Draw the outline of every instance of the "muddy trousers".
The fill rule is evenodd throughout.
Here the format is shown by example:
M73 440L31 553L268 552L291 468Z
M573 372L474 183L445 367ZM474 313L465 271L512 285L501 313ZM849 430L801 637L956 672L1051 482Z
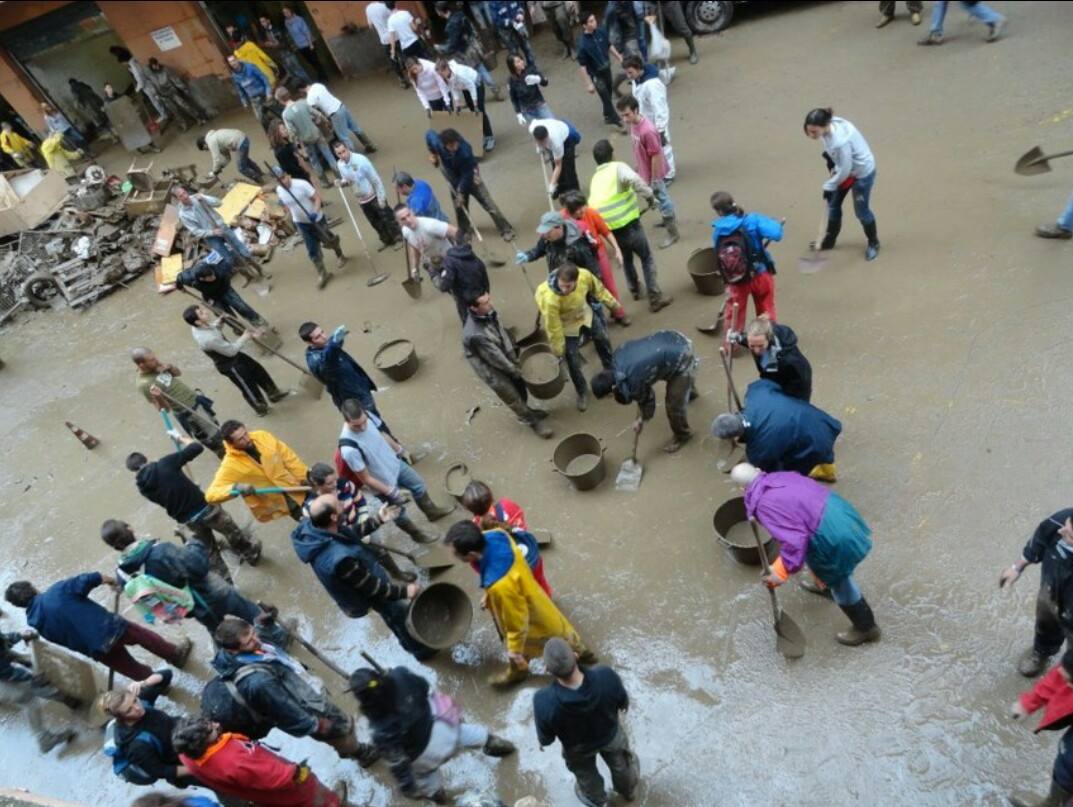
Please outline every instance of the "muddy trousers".
M197 123L208 120L208 114L188 95L177 90L169 91L163 91L159 93L161 100L170 115L177 119L184 116Z
M528 405L528 391L523 381L519 378L512 378L499 371L488 369L480 376L497 396L518 418L522 423L532 426L539 418Z
M374 195L371 200L359 203L365 217L376 232L383 246L389 246L394 244L402 238L401 230L390 208L386 205L381 205Z
M454 194L455 201L456 217L460 228L465 232L472 232L474 226L469 215L469 207L470 197L474 198L489 215L501 236L513 231L512 226L502 213L493 199L486 184L478 177L474 177L471 192Z
M126 628L107 652L96 654L93 658L109 668L133 681L141 681L153 673L152 668L135 660L130 654L127 647L137 645L171 664L176 664L179 657L179 648L156 633L136 623L126 620Z
M1054 604L1042 587L1036 601L1035 633L1033 646L1036 652L1044 656L1049 657L1056 655L1061 648L1065 639L1065 633L1058 619Z
M576 751L564 748L563 753L564 762L576 779L578 791L589 804L601 807L609 803L604 780L597 767L597 754L601 757L610 770L613 789L627 799L631 799L639 781L639 759L630 749L627 736L620 726L612 740L606 745L595 751Z
M657 278L657 272L653 255L639 218L624 226L612 231L623 255L623 269L631 295L638 300L640 296L640 284L634 262L635 255L640 259L645 285L650 299L658 298L662 295Z
M672 431L676 437L684 437L692 434L688 423L687 414L687 408L695 382L695 371L691 369L675 376L667 381L665 404L667 415Z
M879 11L882 16L891 17L895 16L896 0L880 0L879 5ZM920 0L909 0L905 4L907 9L910 13L914 12L919 13L923 10L923 2Z
M42 752L48 751L49 741L56 735L47 728L40 701L44 699L63 702L63 694L50 684L38 683L28 678L21 681L0 681L0 703L8 704L18 707L24 714L32 730Z
M261 553L261 543L240 528L230 515L221 506L212 504L184 525L201 541L210 549L210 554L220 555L215 533L219 533L224 537L231 549L243 557L249 563L255 563Z
M279 397L281 392L275 382L261 364L251 357L241 352L232 357L230 362L220 368L220 372L237 387L245 400L254 410L262 413L266 411L270 400Z
M343 258L339 237L329 230L325 217L321 216L317 222L294 222L302 236L307 253L310 259L320 271L323 267L323 258L321 248L321 243L330 248L338 257Z
M571 380L578 395L586 394L588 389L587 383L581 369L582 361L580 350L581 339L585 334L589 335L594 345L601 364L604 369L611 370L613 366L612 351L606 328L600 316L596 314L593 319L591 328L582 328L578 336L565 336L565 358Z
M405 600L378 603L374 603L370 606L380 615L386 625L396 637L402 647L419 661L430 658L437 653L434 649L418 641L410 632L406 623L409 607Z

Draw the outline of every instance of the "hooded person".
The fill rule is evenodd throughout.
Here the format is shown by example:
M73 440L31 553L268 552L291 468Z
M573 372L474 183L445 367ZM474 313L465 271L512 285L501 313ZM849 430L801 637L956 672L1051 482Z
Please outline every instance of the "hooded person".
M770 574L764 576L763 581L770 589L781 585L807 565L819 583L802 583L802 587L811 592L831 597L851 621L852 629L836 634L837 641L843 645L854 646L879 640L881 633L871 609L853 578L853 572L872 548L871 530L852 504L818 482L793 472L765 473L749 463L740 463L731 470L732 482L743 490L747 517L759 522L779 544L779 556L771 565Z
M412 635L407 625L408 604L421 590L415 581L401 586L392 582L389 573L372 549L342 532L339 523L339 505L334 496L327 495L316 498L310 507L310 515L301 521L290 536L297 558L310 567L326 591L347 616L354 619L362 618L372 611L376 611L404 649L421 662L437 654L434 649L423 644Z
M360 668L351 673L348 690L353 693L372 729L373 744L387 763L404 796L414 799L427 798L441 804L448 802L439 768L463 751L477 748L489 757L504 757L516 752L513 744L491 733L482 726L465 722L460 709L447 694L431 691L428 680L400 665L389 670Z
M576 630L536 581L525 555L511 534L503 529L482 530L470 520L455 523L448 531L445 541L461 561L478 566L481 587L485 592L483 601L504 641L508 655L508 668L488 680L493 686L508 685L524 680L529 674L528 659L541 655L545 644L552 637L562 637L586 663L595 663L596 657L584 644Z
M1073 716L1073 691L1064 664L1057 664L1028 691L1021 694L1010 711L1010 718L1019 720L1042 709L1043 714L1034 732L1066 730L1059 742L1057 755L1053 764L1050 788L1047 796L1042 799L1010 794L1009 801L1015 807L1067 807L1073 797Z
M728 334L728 341L743 345L750 351L760 377L772 380L788 395L806 402L810 401L812 386L812 372L811 365L798 347L797 335L789 326L775 322L766 317L758 317L751 322L743 333Z
M485 264L474 252L470 244L461 244L448 249L442 263L438 267L432 264L427 269L433 284L442 292L449 293L453 297L461 321L464 326L468 315L469 303L490 291L490 284Z
M835 418L811 404L786 394L775 381L763 377L747 386L743 410L739 413L722 413L712 423L712 434L722 439L735 439L745 444L747 461L767 472L792 471L826 482L834 482L838 476L835 462L834 445L843 425Z

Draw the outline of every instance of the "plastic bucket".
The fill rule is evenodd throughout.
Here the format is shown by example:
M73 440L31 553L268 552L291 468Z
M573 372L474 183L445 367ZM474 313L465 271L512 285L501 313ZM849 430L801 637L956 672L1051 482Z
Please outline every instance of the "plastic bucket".
M548 400L557 396L564 388L567 378L566 370L547 344L535 344L523 349L519 355L522 377L527 389L537 399ZM552 364L556 365L553 376L551 369Z
M714 247L705 247L693 251L687 261L687 270L697 290L701 295L710 296L716 296L722 294L725 289L725 284L717 268Z
M719 542L726 547L735 560L745 565L756 566L760 565L760 555L747 518L744 497L735 497L723 503L716 511L713 517L713 526ZM769 562L773 562L779 555L778 544L763 527L757 524L757 529L764 546Z
M592 489L602 482L606 474L603 443L596 437L587 433L575 433L563 439L554 450L552 461L556 472L566 477L580 491Z
M467 637L472 621L473 611L472 604L466 592L458 586L448 582L436 582L422 590L412 602L406 618L406 625L412 636L420 642L435 649L446 649Z
M385 343L379 347L374 357L374 365L392 380L399 382L406 380L415 374L418 368L419 362L413 343L405 339L397 339Z

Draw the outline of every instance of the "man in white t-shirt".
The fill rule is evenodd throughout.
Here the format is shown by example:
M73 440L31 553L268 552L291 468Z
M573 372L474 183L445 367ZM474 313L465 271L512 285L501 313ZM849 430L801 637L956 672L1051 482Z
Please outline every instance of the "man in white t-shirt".
M388 24L388 20L392 12L384 2L369 2L365 8L366 18L369 24L376 32L380 43L393 68L398 76L403 87L407 87L401 60L394 55L391 47L390 30Z
M401 236L392 210L388 207L386 190L378 173L369 159L363 155L352 152L342 141L334 143L334 151L337 159L336 166L340 178L339 186L350 186L359 203L366 218L376 231L382 243L381 250L397 243Z
M418 217L406 204L399 204L394 209L396 220L399 224L411 256L411 265L418 267L424 265L427 269L434 259L441 260L460 235L458 228L446 222L434 218Z
M352 132L359 140L366 154L375 153L377 147L352 116L345 104L335 96L321 83L300 85L300 90L304 92L307 103L331 121L336 138L348 144L352 150L356 148L350 136Z
M397 3L386 0L384 4L392 11L387 21L389 33L389 46L392 57L404 61L408 58L429 58L423 42L417 32L419 24L409 11L396 8Z
M276 194L280 202L289 212L293 222L301 234L308 254L318 273L318 288L322 289L328 282L331 276L324 267L321 243L327 246L336 254L340 268L346 263L347 258L342 252L339 237L329 230L326 218L321 211L322 201L316 189L309 183L303 180L294 178L280 169L276 169L278 185Z
M381 430L381 420L366 410L357 399L348 399L339 407L345 421L338 442L340 457L365 489L387 503L401 507L406 501L399 488L410 491L415 502L429 521L435 521L451 513L455 507L441 507L435 504L428 493L427 486L423 479L402 457L405 449L389 434ZM410 520L404 507L394 523L415 540L422 543L437 540L437 536L429 536Z
M552 170L547 191L554 198L569 190L580 190L576 169L576 148L582 136L566 121L550 118L533 120L528 128L536 143L538 151L546 161L551 164Z

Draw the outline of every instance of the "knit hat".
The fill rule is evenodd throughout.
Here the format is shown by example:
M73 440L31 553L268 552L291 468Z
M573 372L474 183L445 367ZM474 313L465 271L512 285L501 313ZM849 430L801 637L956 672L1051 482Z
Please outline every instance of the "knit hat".
M711 430L713 435L722 439L737 437L742 435L745 427L743 419L740 414L730 413L724 413L717 416L712 424Z
M555 228L564 226L564 222L560 213L550 211L545 213L541 217L540 222L536 230L538 234L543 235Z
M543 659L548 673L559 678L564 678L572 673L577 663L577 659L573 648L563 639L559 637L552 637L545 645L543 652Z

